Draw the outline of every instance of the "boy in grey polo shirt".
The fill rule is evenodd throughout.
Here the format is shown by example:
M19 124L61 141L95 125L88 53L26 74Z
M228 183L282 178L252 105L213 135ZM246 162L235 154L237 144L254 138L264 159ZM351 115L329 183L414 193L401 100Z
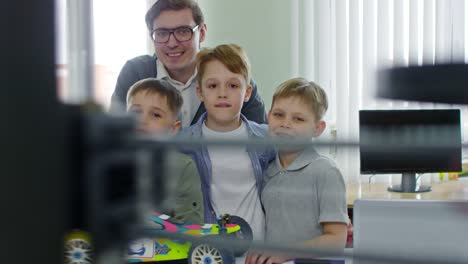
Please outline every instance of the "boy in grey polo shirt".
M288 147L278 148L278 156L270 164L264 177L264 187L261 197L265 209L266 219L266 241L285 244L292 246L308 247L343 248L346 242L348 218L346 204L345 184L340 172L331 160L318 154L312 147ZM314 83L301 78L296 78L284 82L277 89L274 95L271 109L268 115L270 135L274 138L286 140L291 139L298 139L309 140L320 135L324 130L326 125L322 118L328 108L327 97L323 89ZM253 252L246 258L246 263L281 263L294 257L262 252Z

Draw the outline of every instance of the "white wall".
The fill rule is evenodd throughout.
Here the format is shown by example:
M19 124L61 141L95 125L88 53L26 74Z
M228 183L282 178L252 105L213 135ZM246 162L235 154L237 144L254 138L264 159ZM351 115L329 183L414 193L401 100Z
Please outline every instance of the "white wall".
M294 70L291 66L291 1L286 0L199 0L198 1L204 13L208 31L207 38L202 46L207 47L213 47L220 44L229 43L235 43L240 45L246 50L252 65L252 75L259 88L259 91L268 109L271 104L271 100L274 89L283 81L292 77L295 75Z

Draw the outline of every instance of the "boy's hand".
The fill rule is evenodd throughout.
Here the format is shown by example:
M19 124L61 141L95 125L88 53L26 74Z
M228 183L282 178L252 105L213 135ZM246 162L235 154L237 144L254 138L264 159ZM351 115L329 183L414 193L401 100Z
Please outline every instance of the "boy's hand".
M280 255L275 254L271 252L263 251L250 251L247 255L245 259L245 264L280 264L289 260L292 259L291 257Z
M347 238L346 247L352 247L353 245L353 225L350 218L349 221L347 228Z

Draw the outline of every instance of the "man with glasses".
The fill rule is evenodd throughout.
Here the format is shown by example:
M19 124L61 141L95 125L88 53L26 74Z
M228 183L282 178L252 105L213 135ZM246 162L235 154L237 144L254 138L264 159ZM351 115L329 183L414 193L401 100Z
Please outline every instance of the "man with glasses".
M126 96L129 87L141 79L150 78L165 79L181 92L184 100L182 108L182 126L186 127L196 122L201 114L205 112L205 107L200 101L196 93L197 80L196 75L196 56L200 49L200 45L205 39L207 30L201 9L194 0L159 0L147 11L145 20L155 47L155 56L143 55L128 61L121 70L111 102L111 111L117 111L125 109ZM256 85L252 82L252 94L250 100L244 103L241 113L249 119L258 123L266 123L266 115L263 101L258 93Z

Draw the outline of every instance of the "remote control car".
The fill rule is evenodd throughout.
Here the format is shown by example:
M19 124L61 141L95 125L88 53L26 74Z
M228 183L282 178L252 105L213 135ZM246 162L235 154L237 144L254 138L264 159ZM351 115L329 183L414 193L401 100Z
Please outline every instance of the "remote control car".
M240 249L234 250L217 246L201 239L193 243L189 241L180 241L168 238L158 238L154 239L142 239L132 242L129 246L127 254L128 261L132 263L137 262L154 262L183 260L187 259L188 263L199 264L211 264L234 263L234 256L239 256L246 252L248 247L244 247ZM181 234L202 237L218 235L225 236L229 236L248 241L252 241L252 232L247 222L241 218L236 216L224 215L219 219L217 224L198 224L180 223L172 222L169 216L157 213L151 214L151 220L154 225L150 227L171 234Z
M244 254L248 247L248 242L244 247L232 249L211 244L207 239L204 241L203 237L214 236L222 236L231 237L249 242L252 240L252 230L246 221L237 216L225 215L219 218L217 224L205 224L179 223L172 221L169 216L155 212L150 215L150 229L169 234L181 234L199 237L196 242L185 241L169 238L147 238L141 239L131 242L127 249L126 256L129 263L177 261L182 261L187 260L189 264L230 264L234 263L234 257ZM65 244L65 264L89 264L93 263L92 254L92 245L90 237L84 232L79 231L71 233L66 239Z

